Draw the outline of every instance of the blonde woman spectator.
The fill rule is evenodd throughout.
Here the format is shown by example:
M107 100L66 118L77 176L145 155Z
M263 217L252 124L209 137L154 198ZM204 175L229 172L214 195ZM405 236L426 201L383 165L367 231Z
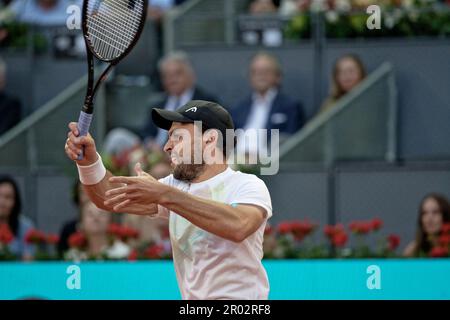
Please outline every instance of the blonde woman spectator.
M346 54L338 59L335 64L333 70L331 92L329 97L324 102L321 107L319 113L330 109L338 100L349 92L359 84L366 76L366 71L364 66L359 57L353 54Z

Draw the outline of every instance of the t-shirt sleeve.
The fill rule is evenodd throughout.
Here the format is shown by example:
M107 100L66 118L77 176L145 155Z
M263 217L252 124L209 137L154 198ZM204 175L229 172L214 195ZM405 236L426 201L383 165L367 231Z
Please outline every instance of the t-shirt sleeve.
M165 219L169 219L170 213L170 211L166 208L159 205L158 206L158 212L152 215L147 216L151 219L161 218ZM161 183L170 185L170 177L172 176L167 176L167 177L157 180Z
M231 205L244 204L248 204L255 205L261 207L266 210L266 219L270 218L272 215L272 206L270 194L267 187L263 181L257 177L252 175L249 175L243 179L236 179L237 184L229 203Z

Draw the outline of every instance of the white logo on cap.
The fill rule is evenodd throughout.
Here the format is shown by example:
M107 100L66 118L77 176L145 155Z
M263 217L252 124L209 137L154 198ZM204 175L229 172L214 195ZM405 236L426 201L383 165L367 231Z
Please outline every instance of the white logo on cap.
M188 112L191 111L196 112L197 111L197 107L192 107L188 109L184 112Z

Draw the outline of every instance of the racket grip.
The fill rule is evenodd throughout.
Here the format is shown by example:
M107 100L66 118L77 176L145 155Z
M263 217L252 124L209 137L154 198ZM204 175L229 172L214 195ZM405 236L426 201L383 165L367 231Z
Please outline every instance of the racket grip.
M92 120L93 114L89 114L82 111L81 110L80 114L77 126L78 126L79 136L87 136L90 126ZM78 156L78 160L82 160L84 156L84 148L83 148L80 155Z

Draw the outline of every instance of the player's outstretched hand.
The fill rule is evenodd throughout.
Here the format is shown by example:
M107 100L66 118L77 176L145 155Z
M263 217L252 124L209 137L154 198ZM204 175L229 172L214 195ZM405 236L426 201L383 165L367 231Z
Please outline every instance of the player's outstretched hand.
M109 207L113 208L114 212L127 212L138 213L131 210L134 206L139 206L147 210L141 214L146 213L150 207L155 205L163 190L164 185L150 175L143 171L139 163L135 165L135 169L137 176L129 177L111 177L109 181L115 184L119 184L122 186L108 190L105 194L106 198L104 204Z
M71 122L68 126L70 130L68 133L68 138L65 145L65 151L68 157L72 160L76 161L78 165L85 166L90 165L94 163L98 159L97 152L94 140L90 134L86 135L88 136L78 137L79 133L76 122ZM82 150L84 146L84 155L82 160L77 160L79 155Z

